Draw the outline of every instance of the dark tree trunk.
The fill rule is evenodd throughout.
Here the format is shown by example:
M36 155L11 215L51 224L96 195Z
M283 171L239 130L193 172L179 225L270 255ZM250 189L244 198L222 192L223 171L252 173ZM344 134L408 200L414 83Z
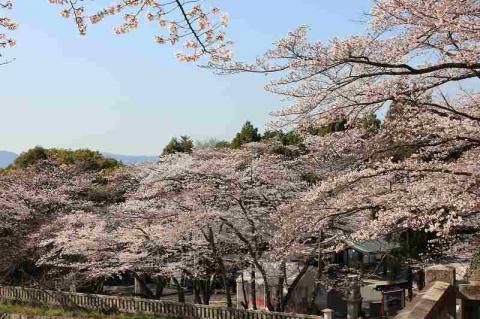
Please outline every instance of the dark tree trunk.
M200 286L200 290L202 299L202 303L205 305L209 305L210 299L211 298L212 290L210 284L208 280L204 280Z
M296 287L307 271L309 267L310 261L308 260L302 268L291 284L289 285L287 293L283 299L282 297L281 307L281 311L284 311L288 302L292 296L294 291Z
M251 280L250 284L251 290L251 301L253 310L257 310L256 297L256 270L254 265L252 265L251 276Z
M320 231L318 240L317 253L317 270L315 278L315 288L312 294L309 306L308 313L311 314L314 312L315 308L315 302L316 298L320 291L321 287L321 282L325 265L322 258L323 256L321 249L322 251L322 243L324 240L324 236L323 231Z
M183 288L177 278L173 277L173 281L177 289L178 295L178 302L185 303L185 292Z
M321 287L321 282L324 265L323 261L319 258L317 272L315 278L315 288L312 294L309 306L308 313L311 314L314 312L315 308L315 302L316 298L320 291Z
M155 298L160 300L163 295L164 288L166 287L168 281L167 278L166 278L162 276L162 277L157 278L156 283L156 285Z
M276 311L281 312L283 312L284 307L283 306L283 291L284 285L286 281L286 262L285 260L281 262L279 272L280 270L280 274L278 278L276 294Z
M193 287L194 303L199 304L203 303L202 302L200 295L200 285L198 281L199 280L194 280L193 283Z
M240 303L244 309L248 309L249 307L249 303L246 288L245 290L245 285L244 274L242 270L241 277L241 281L243 297L244 300L242 301L240 301Z
M271 299L272 293L271 288L269 283L268 282L268 277L266 271L256 258L256 255L254 260L255 264L261 275L264 283L265 293L265 298L267 309L271 311L274 311L274 306L272 302L272 297Z
M220 271L223 284L225 291L227 302L227 307L231 308L232 306L232 300L230 288L228 282L227 272L223 260L219 255L217 247L215 242L214 235L213 231L211 227L208 227L208 236L206 236L213 253L214 257L218 264Z
M268 310L272 311L275 309L271 299L272 293L267 274L265 270L259 261L259 256L261 252L261 248L259 246L255 234L254 236L253 245L231 222L224 218L220 218L224 224L234 231L237 236L245 245L251 257L253 262L260 273L264 282L265 294L266 305ZM257 232L253 231L252 233L254 234Z

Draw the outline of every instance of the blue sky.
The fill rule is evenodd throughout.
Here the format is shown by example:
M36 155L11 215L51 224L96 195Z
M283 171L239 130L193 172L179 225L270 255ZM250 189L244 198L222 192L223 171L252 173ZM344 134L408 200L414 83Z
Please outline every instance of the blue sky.
M2 89L0 101L0 149L20 152L36 145L47 147L88 148L123 154L157 155L172 136L189 135L195 140L211 138L230 139L247 119L262 129L269 118L269 112L281 106L280 98L262 90L267 78L257 75L217 76L192 64L183 64L176 61L174 54L178 49L167 46L157 46L152 40L154 34L152 28L141 28L135 32L121 36L112 35L113 21L107 20L101 25L90 28L86 37L79 36L72 23L59 17L57 8L47 4L47 0L24 0L15 2L14 18L21 24L15 35L18 45L5 53L9 57L16 57L15 62L0 68L0 85ZM231 16L228 35L235 43L235 56L244 59L251 59L267 50L272 43L300 24L307 24L312 28L311 38L323 40L362 32L364 16L369 7L369 1L347 0L328 1L322 0L209 0L206 5L219 6Z

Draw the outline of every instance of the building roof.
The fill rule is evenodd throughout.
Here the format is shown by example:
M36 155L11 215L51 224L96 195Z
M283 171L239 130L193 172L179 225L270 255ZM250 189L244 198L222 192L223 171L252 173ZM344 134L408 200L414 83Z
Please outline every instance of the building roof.
M369 240L358 242L347 242L350 248L360 251L364 253L371 253L386 252L399 247L398 243L389 242L385 240L381 239L377 239L373 240Z

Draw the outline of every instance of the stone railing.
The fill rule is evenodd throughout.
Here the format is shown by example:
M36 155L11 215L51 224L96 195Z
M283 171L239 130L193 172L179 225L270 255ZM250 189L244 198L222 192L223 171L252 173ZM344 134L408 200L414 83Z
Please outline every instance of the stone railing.
M410 304L394 317L394 319L476 319L480 319L480 285L470 284L457 284L455 280L455 269L447 266L438 265L427 268L425 272L425 287L413 300ZM457 310L456 303L457 298L461 301L460 308Z
M0 301L16 302L33 306L43 306L64 308L65 309L92 310L110 313L115 312L132 314L137 313L192 319L323 319L323 317L308 315L247 310L241 309L216 307L204 305L138 298L134 297L125 297L102 295L52 291L29 288L5 286L0 286Z

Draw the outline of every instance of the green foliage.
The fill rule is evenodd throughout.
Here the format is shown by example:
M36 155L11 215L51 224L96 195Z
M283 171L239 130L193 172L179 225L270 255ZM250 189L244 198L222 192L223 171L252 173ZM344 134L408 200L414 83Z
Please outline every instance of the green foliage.
M182 136L181 135L180 140L175 137L173 137L170 141L165 147L162 152L162 155L165 155L177 153L191 153L193 149L194 144L192 140L187 136Z
M195 144L195 148L202 149L213 148L217 149L222 148L226 148L230 147L230 143L224 140L220 140L215 138L210 138L210 139L203 141L196 141Z
M434 239L434 234L426 232L422 230L416 230L408 229L400 235L399 241L400 247L397 252L397 255L406 257L410 258L421 259L422 254L428 250L428 241Z
M19 168L25 168L29 166L34 164L39 161L48 159L48 157L47 150L40 146L37 146L27 151L22 153L17 157L12 165L13 166Z
M309 184L312 185L318 182L319 181L319 177L315 174L312 172L306 172L302 174L301 178Z
M408 158L409 158L419 150L419 147L415 145L404 145L396 143L390 143L386 142L384 147L382 151L377 154L375 154L373 158L377 160L382 160L390 157L393 162L400 162Z
M250 123L252 122L247 121L243 126L240 132L236 134L235 138L234 138L230 144L232 148L236 149L240 148L243 144L246 144L252 142L257 142L261 140L261 136L258 132L258 128L256 128Z
M220 140L222 141L218 141L214 146L214 148L218 149L223 148L230 148L231 146L229 142L224 140Z
M370 112L362 118L357 121L356 126L363 128L365 130L370 133L374 134L378 132L381 126L381 122L377 117L375 113L371 112Z
M50 159L54 160L59 164L78 165L85 169L94 170L111 170L122 165L121 162L111 158L104 158L98 151L94 151L87 149L69 150L71 149L48 149L38 146L20 154L9 168L25 168L34 164L40 161Z
M308 133L312 135L321 136L325 136L332 133L336 132L345 131L347 128L347 119L339 119L328 124L318 127L313 126L308 129ZM377 117L375 113L371 112L360 119L356 120L353 124L354 126L362 128L366 131L370 133L374 134L378 132L381 126L381 121Z
M386 157L391 157L393 162L400 162L410 157L418 151L418 147L416 146L404 145L390 145L388 146L391 150L392 151L384 153Z
M291 145L297 145L301 143L302 143L302 139L293 131L290 131L286 133L280 130L266 130L262 138L263 139L278 139L282 144L286 146Z
M308 133L312 135L321 136L325 136L332 133L346 130L347 119L341 119L320 127L313 127L313 126L308 129Z

